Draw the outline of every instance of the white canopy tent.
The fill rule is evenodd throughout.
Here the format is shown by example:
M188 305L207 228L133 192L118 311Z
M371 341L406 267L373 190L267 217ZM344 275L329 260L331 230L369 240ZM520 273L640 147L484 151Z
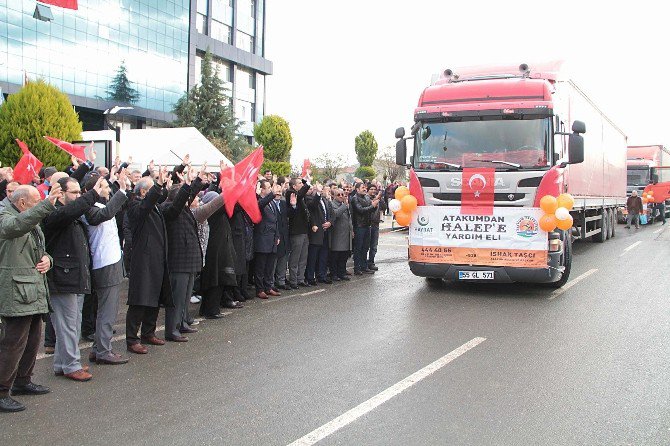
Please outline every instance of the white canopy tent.
M112 152L112 159L118 155L124 161L131 157L133 162L130 168L144 171L152 159L156 166L162 165L173 166L179 164L183 156L190 154L191 164L195 167L199 167L206 162L210 171L219 171L219 161L223 160L227 165L232 166L231 162L194 127L175 128L139 129L121 130L120 143ZM111 129L101 131L82 132L82 141L115 141L115 133Z

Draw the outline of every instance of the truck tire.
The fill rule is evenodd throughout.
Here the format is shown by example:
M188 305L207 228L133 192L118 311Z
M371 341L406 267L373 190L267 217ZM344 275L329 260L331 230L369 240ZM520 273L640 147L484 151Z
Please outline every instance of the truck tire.
M607 240L608 240L612 238L612 209L607 209Z
M607 233L609 225L608 222L608 214L604 208L601 215L600 226L601 231L593 236L593 241L598 243L602 243L606 241L607 237Z
M617 214L617 210L616 209L612 209L611 228L611 238L615 237L616 233L616 229L618 224Z
M565 235L563 240L564 244L564 252L563 256L561 260L561 266L565 268L563 274L559 280L555 282L547 283L546 285L551 288L560 288L568 282L571 270L572 256L572 238L570 234L566 232L564 232Z

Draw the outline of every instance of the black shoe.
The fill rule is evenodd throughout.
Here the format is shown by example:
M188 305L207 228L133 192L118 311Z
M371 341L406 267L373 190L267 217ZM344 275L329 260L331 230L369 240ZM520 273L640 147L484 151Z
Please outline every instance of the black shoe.
M334 282L331 279L327 278L326 279L320 280L318 281L325 284L331 284Z
M301 287L310 287L310 285L308 283L304 282L299 282L297 285Z
M82 335L82 339L89 342L94 342L94 333L90 334Z
M36 384L31 382L31 383L24 385L20 386L15 384L11 389L11 395L40 395L45 394L50 392L50 388Z
M335 282L338 282L342 280L342 279L336 276L331 279Z
M209 315L203 317L206 319L219 319L224 318L224 315L219 313L220 314L213 315Z
M625 226L625 228L630 229L630 226Z
M351 278L347 276L341 276L343 277L338 277L338 280L347 281L351 280Z
M354 275L361 275L364 274L360 271L354 271Z
M9 396L0 399L0 412L17 412L25 410L26 407L22 404Z
M309 286L317 286L317 281L315 280L312 280L308 281Z
M290 284L290 289L297 289L299 288L298 284Z
M372 264L368 265L368 267L369 270L378 271L378 266L377 268L375 264Z
M376 271L369 269L365 269L367 270L362 270L363 273L370 274L374 274L375 272Z
M279 285L278 288L282 289L287 291L292 289L292 288L289 284L285 284L283 285Z
M229 301L224 303L223 303L222 307L226 308L233 309L243 308L245 306L236 301L230 302Z

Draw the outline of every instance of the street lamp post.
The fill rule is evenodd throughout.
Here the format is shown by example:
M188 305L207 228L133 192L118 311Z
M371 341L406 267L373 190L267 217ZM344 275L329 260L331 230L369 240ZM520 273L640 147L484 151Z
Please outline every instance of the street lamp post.
M108 109L103 112L105 123L108 129L114 130L115 134L116 146L116 155L120 154L120 140L121 126L115 126L117 127L112 126L109 120L109 116L117 114L120 110L131 110L135 108L131 106L120 106L116 105Z

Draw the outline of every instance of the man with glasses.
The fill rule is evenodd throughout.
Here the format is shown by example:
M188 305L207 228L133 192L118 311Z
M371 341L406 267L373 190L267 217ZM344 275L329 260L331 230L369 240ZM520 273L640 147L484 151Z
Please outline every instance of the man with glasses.
M57 180L64 194L55 204L56 210L42 221L46 240L46 250L54 260L54 268L47 273L49 289L53 311L51 319L56 335L53 369L56 376L63 376L76 381L89 381L92 377L86 366L82 366L78 342L80 337L82 312L84 294L91 294L91 275L90 268L91 260L87 233L81 218L99 199L102 192L104 178L100 177L93 188L82 195L80 184L75 178L68 177Z

